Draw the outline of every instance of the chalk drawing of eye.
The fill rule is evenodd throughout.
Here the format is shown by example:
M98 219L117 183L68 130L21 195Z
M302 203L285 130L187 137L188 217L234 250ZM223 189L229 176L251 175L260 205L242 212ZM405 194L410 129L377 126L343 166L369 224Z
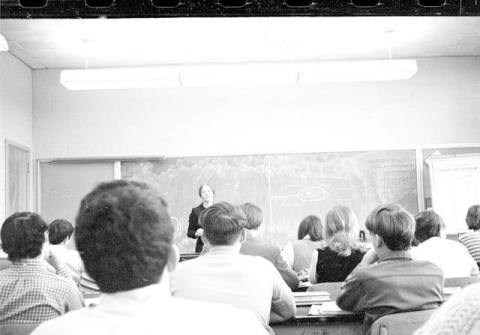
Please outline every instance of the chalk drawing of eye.
M309 186L300 190L296 195L297 198L305 202L322 200L328 197L328 193L325 189L324 187L314 186Z

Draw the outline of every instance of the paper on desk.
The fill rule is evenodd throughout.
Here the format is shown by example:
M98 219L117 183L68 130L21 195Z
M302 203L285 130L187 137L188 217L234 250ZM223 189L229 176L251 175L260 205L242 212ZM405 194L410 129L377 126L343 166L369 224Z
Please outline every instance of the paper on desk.
M309 315L331 314L351 314L351 312L341 310L338 306L335 301L328 301L324 302L320 305L312 305L309 311Z

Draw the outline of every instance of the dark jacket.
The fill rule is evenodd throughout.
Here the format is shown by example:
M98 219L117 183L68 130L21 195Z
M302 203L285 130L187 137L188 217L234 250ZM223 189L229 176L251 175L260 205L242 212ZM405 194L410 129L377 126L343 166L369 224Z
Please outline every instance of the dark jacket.
M198 206L194 208L193 207L189 217L189 223L187 232L187 236L190 238L198 240L196 242L195 251L196 253L200 253L202 251L204 243L200 237L195 236L195 232L201 227L198 222L198 221L200 214L205 208L202 203Z
M398 312L437 308L442 302L443 271L433 263L425 261L413 260L408 251L397 251L390 253L382 258L376 264L359 266L348 276L337 299L338 306L344 310L365 313L364 323L368 328L377 319L382 316Z

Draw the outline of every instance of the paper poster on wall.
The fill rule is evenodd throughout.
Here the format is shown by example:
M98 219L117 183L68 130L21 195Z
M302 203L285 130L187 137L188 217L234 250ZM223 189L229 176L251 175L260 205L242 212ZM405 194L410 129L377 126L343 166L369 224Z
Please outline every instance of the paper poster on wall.
M464 231L468 229L465 222L466 212L471 205L480 204L480 156L462 155L464 156L444 157L437 157L427 160L429 165L431 182L432 196L432 207L443 219L447 227L446 229L447 233L456 233L460 231Z

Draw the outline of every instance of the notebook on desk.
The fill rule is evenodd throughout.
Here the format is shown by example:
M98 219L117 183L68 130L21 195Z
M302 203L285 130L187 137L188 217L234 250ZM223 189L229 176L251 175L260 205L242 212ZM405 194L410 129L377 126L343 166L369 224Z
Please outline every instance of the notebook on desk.
M326 301L321 304L318 304L312 305L310 309L308 314L311 315L351 315L355 314L355 313L347 311L341 310L338 306L335 301Z
M319 304L327 301L331 301L330 293L325 291L314 291L310 292L294 292L293 295L297 306L301 306Z

